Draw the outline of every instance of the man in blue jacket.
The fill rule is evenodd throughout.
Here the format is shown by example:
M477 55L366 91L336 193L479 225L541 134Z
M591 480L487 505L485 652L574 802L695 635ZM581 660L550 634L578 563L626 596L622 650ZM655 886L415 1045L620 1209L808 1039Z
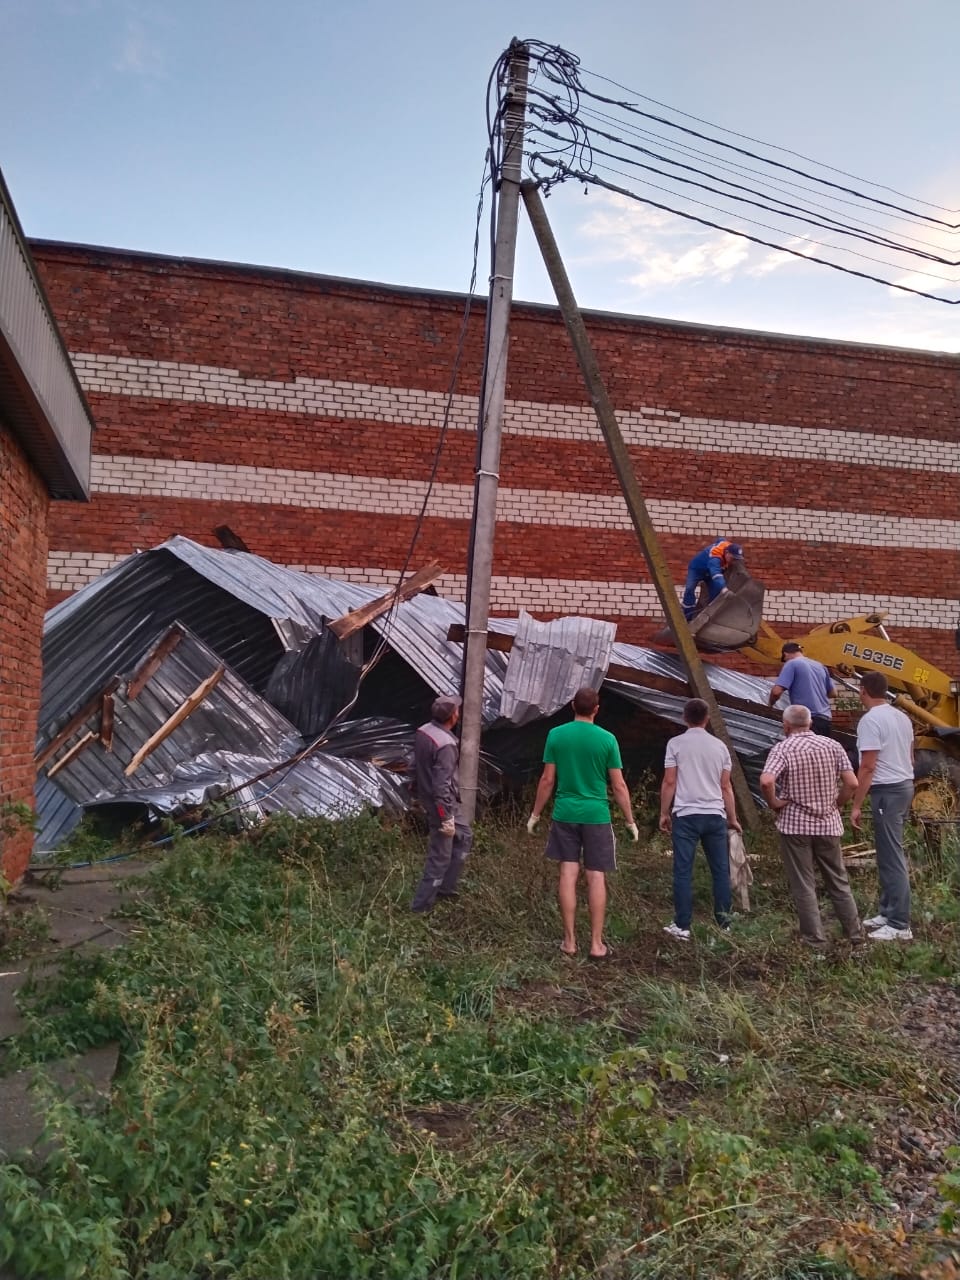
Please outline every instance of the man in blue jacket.
M740 544L726 538L715 541L702 549L689 561L682 605L687 621L693 617L696 609L698 589L701 583L707 583L710 601L714 600L726 587L724 571L735 559L743 559L743 550Z

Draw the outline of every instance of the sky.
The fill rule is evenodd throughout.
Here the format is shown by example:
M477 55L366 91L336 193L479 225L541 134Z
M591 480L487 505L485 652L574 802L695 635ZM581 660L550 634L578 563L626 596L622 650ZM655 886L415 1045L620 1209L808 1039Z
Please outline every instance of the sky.
M465 291L470 277L474 218L484 163L486 86L490 68L514 35L559 44L579 57L584 67L689 113L954 210L960 206L960 80L954 69L960 29L958 0L681 0L657 4L620 0L280 0L4 0L0 6L0 164L27 236L293 269L423 288ZM960 310L778 255L599 191L568 183L555 190L546 206L579 303L585 307L701 323L954 352L960 351ZM554 302L533 237L521 219L514 290L519 300ZM943 233L942 247L960 259L960 237ZM490 267L482 245L480 290Z

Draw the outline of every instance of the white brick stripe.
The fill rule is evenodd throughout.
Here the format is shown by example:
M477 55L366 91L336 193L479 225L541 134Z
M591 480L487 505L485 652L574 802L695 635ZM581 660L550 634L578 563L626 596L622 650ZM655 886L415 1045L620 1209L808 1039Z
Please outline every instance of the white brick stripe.
M355 475L136 457L95 455L92 461L92 485L95 492L278 505L407 516L419 513L427 490L427 482ZM758 538L889 547L918 547L954 550L960 548L960 522L783 507L672 501L652 498L647 507L658 531L711 537L730 531L742 540ZM632 527L622 496L500 487L496 514L501 521L626 531ZM435 484L427 512L435 517L470 519L474 492L468 485Z
M655 590L649 583L497 576L492 581L491 608L498 613L514 614L522 607L532 612L580 614L590 616L659 617L661 612ZM957 624L957 601L948 599L871 594L791 591L767 591L763 612L768 621L815 625L875 611L885 612L885 625L951 631ZM54 591L77 590L126 557L80 551L51 551L48 560L48 588ZM292 564L285 567L342 580L380 586L396 585L396 568ZM446 573L438 581L439 590L449 599L464 600L466 576Z
M440 392L302 377L289 382L245 378L235 369L74 352L72 358L83 388L89 392L207 403L249 409L436 427L442 423L446 397ZM846 431L688 416L667 408L645 407L639 412L621 412L618 417L626 443L660 448L757 455L795 460L813 460L906 470L953 472L960 470L960 443L903 437L867 431ZM584 405L507 400L503 428L513 434L569 440L600 441L599 429L592 410ZM477 420L477 399L469 396L455 396L448 421L453 429L474 431Z

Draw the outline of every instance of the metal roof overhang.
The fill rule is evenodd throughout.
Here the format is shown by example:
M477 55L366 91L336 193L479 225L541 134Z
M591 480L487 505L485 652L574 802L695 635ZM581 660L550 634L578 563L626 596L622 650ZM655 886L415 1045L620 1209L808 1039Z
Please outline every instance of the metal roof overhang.
M89 496L92 417L28 251L7 186L0 174L0 418L12 430L45 481L52 498L85 500Z

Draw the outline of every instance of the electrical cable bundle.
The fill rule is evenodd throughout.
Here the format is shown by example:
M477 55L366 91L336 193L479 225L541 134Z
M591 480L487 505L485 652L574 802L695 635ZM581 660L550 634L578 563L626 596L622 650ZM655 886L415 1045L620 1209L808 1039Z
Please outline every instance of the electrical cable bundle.
M556 46L525 40L530 62L524 154L531 175L547 196L554 186L573 180L767 248L941 303L958 305L960 258L943 246L956 243L957 212L821 163L806 156L705 121L582 68L576 56Z

